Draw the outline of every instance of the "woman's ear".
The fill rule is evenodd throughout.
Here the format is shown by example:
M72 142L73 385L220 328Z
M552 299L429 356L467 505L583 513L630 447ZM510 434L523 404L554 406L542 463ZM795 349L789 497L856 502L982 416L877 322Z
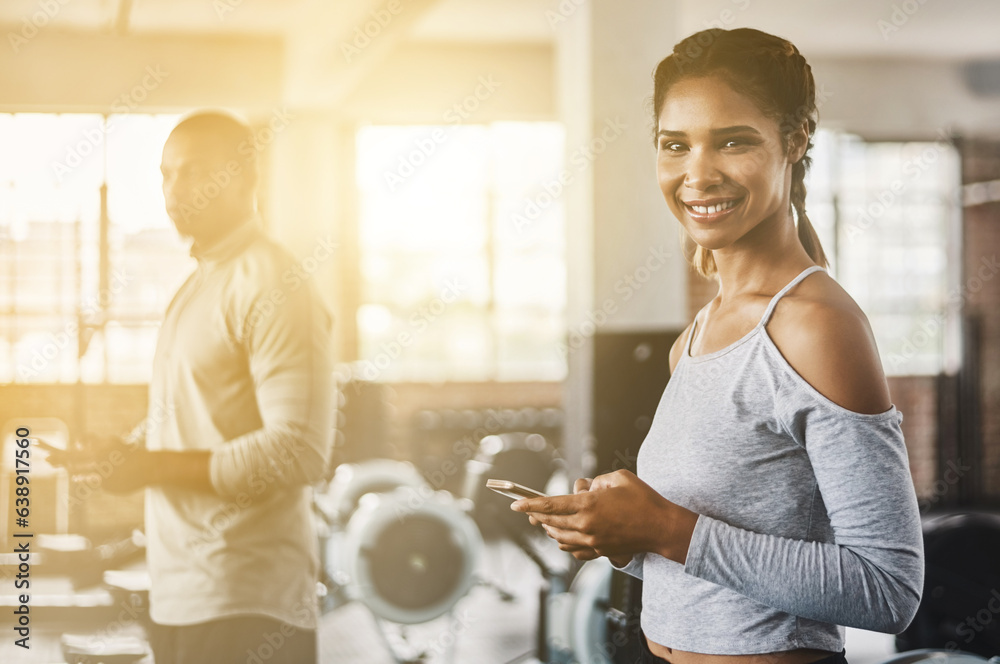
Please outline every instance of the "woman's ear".
M788 144L788 156L791 163L798 163L805 155L809 141L809 134L807 124L803 122L800 126L789 135Z

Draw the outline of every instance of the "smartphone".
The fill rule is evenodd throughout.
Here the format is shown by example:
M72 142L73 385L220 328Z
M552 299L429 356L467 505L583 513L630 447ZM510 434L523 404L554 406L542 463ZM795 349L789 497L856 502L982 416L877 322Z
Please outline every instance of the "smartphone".
M506 480L492 479L488 479L486 485L489 489L515 500L526 498L546 497L546 494L530 488Z

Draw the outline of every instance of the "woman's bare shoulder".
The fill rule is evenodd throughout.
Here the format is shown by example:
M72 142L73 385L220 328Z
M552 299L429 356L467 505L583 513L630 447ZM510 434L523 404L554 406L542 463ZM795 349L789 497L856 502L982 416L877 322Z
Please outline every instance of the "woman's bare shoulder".
M884 412L891 404L889 393L874 337L867 317L850 295L826 273L818 272L798 284L779 301L767 326L767 333L790 366L816 390L838 405L854 412L872 414Z

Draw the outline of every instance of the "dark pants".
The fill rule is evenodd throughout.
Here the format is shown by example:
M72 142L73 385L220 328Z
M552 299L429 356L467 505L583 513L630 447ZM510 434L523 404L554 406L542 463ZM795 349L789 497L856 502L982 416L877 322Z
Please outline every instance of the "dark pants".
M644 635L640 634L639 642L640 640L641 655L640 664L670 664L668 661L653 654L649 649ZM846 650L843 650L839 653L831 653L830 655L814 661L809 664L847 664L846 654Z
M239 616L186 626L152 625L149 636L156 664L317 664L316 630L305 630L265 616Z

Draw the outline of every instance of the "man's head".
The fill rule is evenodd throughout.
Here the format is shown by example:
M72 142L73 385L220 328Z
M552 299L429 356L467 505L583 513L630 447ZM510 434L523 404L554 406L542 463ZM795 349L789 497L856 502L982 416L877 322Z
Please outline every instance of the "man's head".
M173 129L164 146L161 163L163 190L167 211L180 233L193 238L196 244L207 245L225 234L253 213L257 180L256 152L251 128L229 114L216 111L200 111L186 117Z

